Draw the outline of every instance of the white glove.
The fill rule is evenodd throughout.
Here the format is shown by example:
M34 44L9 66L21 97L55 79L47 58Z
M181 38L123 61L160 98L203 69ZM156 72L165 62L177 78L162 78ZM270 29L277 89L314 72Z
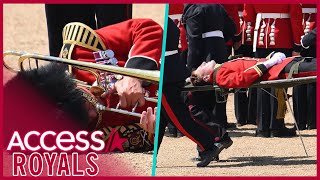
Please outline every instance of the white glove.
M266 67L268 69L273 66L277 64L283 63L282 62L286 57L284 53L278 52L274 54L271 59L268 60L263 63Z

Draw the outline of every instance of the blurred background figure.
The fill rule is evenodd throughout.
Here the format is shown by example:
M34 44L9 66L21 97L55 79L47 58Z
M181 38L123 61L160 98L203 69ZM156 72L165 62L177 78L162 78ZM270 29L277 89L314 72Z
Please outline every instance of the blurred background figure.
M293 90L293 104L294 114L298 124L299 130L312 129L316 129L316 83L309 83L311 84L306 84L294 87ZM304 31L304 35L301 41L302 48L301 56L306 57L316 57L316 16L317 10L315 4L302 4L303 19L302 19Z
M93 4L46 4L45 7L47 23L48 30L49 44L50 55L53 56L58 57L63 43L62 38L62 33L63 27L67 24L71 22L79 22L83 23L87 25L91 28L95 30L103 27L121 22L132 18L132 5L130 4Z

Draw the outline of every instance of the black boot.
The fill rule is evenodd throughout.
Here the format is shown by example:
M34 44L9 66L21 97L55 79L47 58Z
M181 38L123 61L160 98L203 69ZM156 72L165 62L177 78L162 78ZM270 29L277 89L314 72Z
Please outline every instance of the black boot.
M227 132L226 131L219 141L215 143L215 146L219 147L220 148L221 148L220 152L224 149L228 149L233 143L233 142L230 137L229 137ZM204 153L200 148L201 147L197 146L198 153L198 157L197 155L196 160L201 161L205 158L205 154ZM218 155L213 157L212 157L211 161L219 161L219 157Z
M223 150L223 148L222 144L218 143L215 143L212 148L211 148L208 150L202 152L201 155L201 160L197 165L197 167L205 167L211 162L213 158L218 157L219 153Z
M271 130L270 135L270 137L293 137L297 135L296 133L296 129L294 128L288 128L284 127L284 128L273 130Z

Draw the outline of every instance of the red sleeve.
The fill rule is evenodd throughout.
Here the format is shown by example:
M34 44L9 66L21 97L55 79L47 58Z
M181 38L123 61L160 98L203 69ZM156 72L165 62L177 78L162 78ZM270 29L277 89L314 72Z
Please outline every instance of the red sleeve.
M302 12L302 8L300 4L290 4L290 17L291 25L293 36L294 43L297 45L301 45L300 40L301 40L301 36L305 34L303 33L302 18L303 20Z
M236 34L234 35L239 35L241 31L240 24L240 20L238 10L239 12L238 5L234 4L225 4L223 5L228 14L234 22L236 25Z
M246 22L251 22L251 23L253 26L256 18L256 13L254 9L254 5L252 4L244 4L243 17Z
M162 39L163 31L160 25L150 19L146 19L134 24L133 23L132 32L132 36L133 44L129 52L127 61L125 67L133 68L146 69L158 69L158 66L161 56Z
M217 74L216 75L216 82L218 86L225 88L245 88L250 86L251 85L264 74L267 70L267 69L263 64L255 65L245 70L241 70L241 68L237 68L235 69L231 67L237 66L232 63L234 62L227 62L222 65L218 70ZM241 67L241 64L240 66L237 67Z

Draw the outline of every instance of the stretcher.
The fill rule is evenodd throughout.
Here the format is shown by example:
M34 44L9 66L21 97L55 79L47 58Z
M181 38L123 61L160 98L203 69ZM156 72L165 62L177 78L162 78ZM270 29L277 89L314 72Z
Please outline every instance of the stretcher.
M286 88L293 87L299 85L312 83L316 82L317 76L311 76L307 77L303 77L288 79L283 79L267 81L262 81L251 85L250 88ZM190 84L188 84L182 88L182 91L210 91L222 89L220 87L216 85L212 86L213 85L198 86L194 86ZM231 88L227 90L230 93L234 92L235 89Z
M295 126L296 128L306 155L308 158L308 154L307 152L298 127L297 122L294 115L291 104L289 103L289 99L288 95L286 91L287 88L296 86L304 84L315 83L317 79L317 76L306 76L308 77L303 77L287 79L282 79L266 81L263 81L252 84L249 88L282 88L285 95L286 104L294 120ZM240 89L227 88L220 88L220 87L216 85L194 86L190 84L188 84L182 88L182 91L187 91L191 92L196 91L215 91L216 95L216 101L221 103L226 101L225 95L229 93L236 93L240 91ZM223 100L220 99L222 96ZM273 97L277 99L277 98L273 96Z

